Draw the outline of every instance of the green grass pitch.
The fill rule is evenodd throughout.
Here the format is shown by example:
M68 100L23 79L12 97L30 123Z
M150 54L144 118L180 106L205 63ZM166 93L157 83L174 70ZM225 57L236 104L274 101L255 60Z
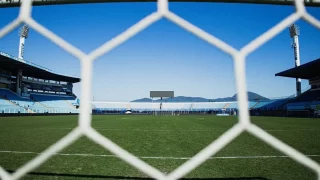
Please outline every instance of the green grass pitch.
M229 128L237 122L237 117L197 116L161 116L111 115L109 116L93 116L92 126L105 136L135 155L164 172L169 173L187 160L216 139ZM316 179L316 174L310 170L294 161L248 133L243 133L213 157L185 177L189 179L283 179L293 180ZM71 131L77 124L77 116L45 116L41 117L0 117L0 165L9 172L13 172ZM24 177L24 179L148 179L147 176L116 157L109 156L111 153L83 136L81 139L75 142ZM269 117L252 117L253 122L273 135L303 153L309 156L320 164L320 119L275 118Z

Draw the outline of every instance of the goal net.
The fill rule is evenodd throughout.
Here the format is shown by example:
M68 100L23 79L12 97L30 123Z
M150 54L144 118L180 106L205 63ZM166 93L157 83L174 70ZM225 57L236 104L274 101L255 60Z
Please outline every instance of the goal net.
M320 165L316 162L257 126L250 121L248 108L245 67L246 57L270 40L297 20L303 19L320 30L320 21L315 18L306 11L304 1L300 0L295 0L296 11L256 38L239 50L201 29L169 10L169 5L167 0L158 0L157 11L142 19L134 25L90 53L85 53L37 22L31 15L32 4L30 0L23 0L21 5L19 16L14 20L4 27L0 28L0 38L4 37L22 23L25 23L33 29L56 44L67 52L79 59L81 63L81 86L82 92L81 96L80 113L78 126L67 135L48 148L42 153L25 164L12 174L0 167L0 178L5 180L10 179L19 179L34 169L40 166L56 153L64 149L73 142L83 136L85 136L103 147L132 166L149 176L156 179L178 179L183 177L191 171L199 166L209 158L218 152L242 133L246 131L262 140L276 149L290 157L297 162L307 167L315 172L320 180ZM189 32L233 57L234 63L239 111L239 119L238 123L201 151L192 158L170 173L166 174L130 153L91 127L91 112L92 108L91 101L92 94L91 85L92 79L93 61L115 48L162 18L165 18ZM17 3L21 1L1 1L3 4L11 2ZM310 1L307 2L317 3L319 1ZM281 2L280 0L275 2Z

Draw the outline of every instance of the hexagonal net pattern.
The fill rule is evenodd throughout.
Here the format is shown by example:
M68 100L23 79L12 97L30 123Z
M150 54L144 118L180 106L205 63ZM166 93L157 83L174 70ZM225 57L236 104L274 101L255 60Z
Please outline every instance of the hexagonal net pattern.
M320 30L320 21L315 18L306 11L303 0L295 0L296 11L292 14L239 50L234 48L221 40L190 23L169 10L167 0L158 0L157 5L157 11L147 16L125 31L104 44L89 54L84 53L35 21L31 16L32 4L31 0L24 0L21 5L19 16L10 23L0 30L0 39L22 23L25 23L63 49L78 58L81 62L81 76L82 82L81 87L82 91L81 100L81 106L78 126L67 135L41 153L36 157L28 162L11 174L0 167L0 178L6 180L19 179L34 169L38 167L54 155L65 148L73 142L83 136L86 136L132 166L149 176L156 179L165 179L172 180L181 178L199 166L210 157L214 155L244 131L248 132L290 157L297 162L307 167L315 172L320 180L320 165L308 157L276 138L257 126L251 123L249 117L245 70L246 57L252 52L278 34L283 30L296 21L302 18ZM169 174L165 174L130 153L99 133L91 127L91 107L90 103L92 76L92 65L95 59L107 53L162 18L166 18L182 28L227 53L233 57L235 70L236 86L238 95L239 113L239 122L223 134L216 140L202 150L189 160Z

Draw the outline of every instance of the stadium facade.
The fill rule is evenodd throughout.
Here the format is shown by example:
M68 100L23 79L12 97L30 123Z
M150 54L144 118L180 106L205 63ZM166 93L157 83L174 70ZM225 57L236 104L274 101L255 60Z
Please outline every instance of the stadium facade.
M286 70L282 72L277 73L276 76L279 76L293 78L298 78L308 80L310 88L299 96L292 99L286 103L286 109L289 116L308 116L306 117L315 116L319 116L320 114L320 62L320 58L315 60L297 67Z
M18 58L3 52L0 52L0 113L6 114L11 113L22 113L26 114L41 113L78 113L79 101L73 92L73 84L80 82L80 78L58 74L49 69L24 60L25 59Z

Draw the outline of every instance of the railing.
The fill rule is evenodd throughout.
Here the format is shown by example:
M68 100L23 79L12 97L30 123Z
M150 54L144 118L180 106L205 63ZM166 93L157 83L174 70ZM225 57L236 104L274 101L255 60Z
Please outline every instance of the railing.
M35 113L71 113L79 113L80 110L68 109L63 109L57 110L53 109L43 109L27 108L20 108L22 109L16 108L9 108L11 107L4 108L0 107L0 114L2 113L19 114L17 113L26 114L32 113L31 112L27 110L29 110L33 111Z

